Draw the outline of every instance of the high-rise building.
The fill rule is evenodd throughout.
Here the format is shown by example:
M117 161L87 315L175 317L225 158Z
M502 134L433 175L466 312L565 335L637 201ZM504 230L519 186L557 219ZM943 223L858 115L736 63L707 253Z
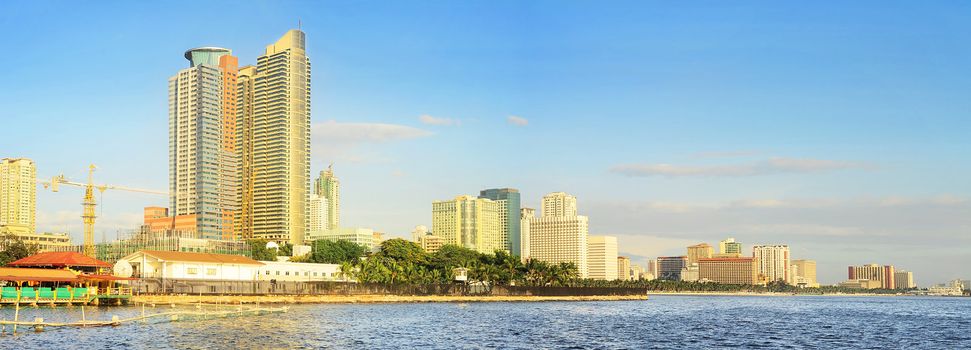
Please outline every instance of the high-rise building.
M782 281L786 283L791 283L791 276L790 272L791 264L789 252L789 247L786 245L757 245L753 247L753 257L757 258L759 276L761 281L768 283L778 281Z
M791 269L794 276L793 281L793 285L804 287L818 287L819 285L817 280L816 261L803 259L801 260L796 260L792 261L792 266L795 267Z
M499 216L499 208L496 202L489 199L463 195L447 201L436 201L432 203L432 234L444 239L444 244L456 245L488 254L492 254L497 250L503 250L503 245L500 239Z
M678 281L682 280L681 272L687 265L687 256L677 256L675 257L658 257L656 261L658 272L655 277L660 280Z
M542 202L542 208L541 217L573 217L578 215L576 197L562 192L554 192L543 197Z
M418 238L416 243L418 243L420 247L428 253L434 253L441 249L444 244L444 238L436 236L430 234L426 234Z
M742 254L741 243L736 242L735 238L728 238L719 242L719 254Z
M757 259L752 257L740 257L738 258L704 258L699 260L699 276L700 280L726 284L730 284L753 285L758 283Z
M326 224L328 229L336 229L340 227L340 182L338 178L334 176L332 165L324 171L321 171L319 177L315 180L314 189L315 194L324 198L327 200L326 215Z
M530 222L535 216L535 209L531 208L521 208L520 213L520 242L521 256L523 263L531 257L530 234Z
M617 276L619 280L632 280L631 267L631 263L630 258L622 256L617 256Z
M238 59L227 48L204 47L187 50L184 56L189 62L189 67L180 71L168 80L169 92L169 137L170 207L174 216L196 215L196 236L207 239L230 239L234 237L233 222L238 206L236 194L238 183L238 172L235 136L235 101Z
M589 222L586 216L577 215L576 202L575 197L560 192L544 195L542 217L531 217L529 225L529 248L530 258L551 263L573 263L577 268L582 279L588 277L588 238Z
M299 30L290 30L274 43L267 46L263 55L258 57L256 67L241 68L237 101L237 143L242 161L242 187L240 196L245 204L248 198L252 204L243 209L241 224L244 238L251 237L302 245L308 228L308 205L310 190L310 124L311 64L306 54L305 34Z
M659 278L660 274L658 264L656 259L651 259L653 260L648 260L646 270L646 272L652 274L655 278Z
M850 266L848 269L848 280L863 280L878 281L880 284L880 288L887 289L896 289L895 276L895 268L891 265L882 266L877 264L868 264L870 265L854 266Z
M496 202L499 208L500 238L503 245L503 249L516 256L522 256L521 239L521 213L520 194L517 189L505 188L500 189L489 189L480 191L480 198L485 198L490 199Z
M427 236L425 235L431 234L430 233L427 227L423 225L417 225L412 231L412 241L418 243L422 237Z
M711 258L713 254L713 248L706 243L702 243L687 247L687 251L688 263L690 265L698 263L699 259Z
M36 166L32 160L24 158L5 158L0 160L0 233L27 234L36 234Z
M895 272L895 278L894 278L897 289L912 289L917 287L913 277L913 273L909 271L900 270Z
M614 280L618 279L618 253L617 238L612 236L591 236L588 237L588 251L587 255L588 261L588 277L592 279L607 280Z
M329 202L327 198L314 193L310 195L309 204L308 229L308 236L312 233L320 232L331 229L327 220L328 206Z

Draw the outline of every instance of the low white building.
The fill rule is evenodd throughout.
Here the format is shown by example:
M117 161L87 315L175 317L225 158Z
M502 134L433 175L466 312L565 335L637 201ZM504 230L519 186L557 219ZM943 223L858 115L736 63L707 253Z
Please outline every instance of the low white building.
M221 280L236 281L253 280L259 269L266 264L244 256L220 254L168 251L162 251L141 250L119 260L115 267L115 273L124 277L175 279Z
M115 268L115 274L124 277L150 278L188 280L227 281L290 281L297 282L320 281L346 281L340 270L340 266L335 264L304 263L284 261L262 262L243 256L236 255L201 253L168 251L154 251L142 250L120 259Z

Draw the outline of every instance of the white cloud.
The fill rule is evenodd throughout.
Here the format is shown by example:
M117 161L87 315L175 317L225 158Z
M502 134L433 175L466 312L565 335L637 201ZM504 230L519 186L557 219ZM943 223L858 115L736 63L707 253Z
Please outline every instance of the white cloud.
M526 118L523 118L519 116L513 115L511 115L507 117L507 122L510 124L518 126L527 126L529 122Z
M442 118L436 117L429 115L422 115L419 117L419 121L424 124L430 125L445 126L456 126L460 125L460 121L450 118Z
M359 163L385 159L380 153L373 150L362 150L365 146L410 140L427 137L434 134L430 131L403 125L380 123L347 123L331 120L313 124L311 128L312 140L312 157L330 162L338 160Z
M731 177L754 176L787 173L812 173L851 169L872 169L873 167L865 163L803 158L785 158L775 157L760 162L725 165L709 165L699 166L662 164L623 164L612 167L611 172L633 177L663 176L668 177Z
M742 157L755 156L761 153L756 151L741 150L736 151L717 151L701 152L690 155L694 158L729 158Z

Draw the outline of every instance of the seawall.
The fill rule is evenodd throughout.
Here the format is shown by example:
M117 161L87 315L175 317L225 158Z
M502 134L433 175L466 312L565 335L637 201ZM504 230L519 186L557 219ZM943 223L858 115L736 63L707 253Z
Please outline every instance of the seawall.
M131 299L132 303L163 304L189 304L193 303L220 304L253 304L257 303L276 304L282 303L289 304L345 304L368 303L416 303L439 302L539 302L562 301L617 301L648 300L648 295L614 295L592 296L450 296L428 295L265 295L261 296L257 295L138 295Z

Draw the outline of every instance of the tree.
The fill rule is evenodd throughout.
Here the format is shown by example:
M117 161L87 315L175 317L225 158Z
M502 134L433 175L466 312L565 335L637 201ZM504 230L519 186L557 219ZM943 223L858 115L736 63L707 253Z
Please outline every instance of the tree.
M246 242L250 245L251 256L254 260L265 261L275 261L277 256L277 251L274 249L268 249L266 246L268 241L261 239L252 239Z
M11 234L5 234L0 237L0 253L0 266L3 266L11 262L36 254L39 250L39 246L36 244L30 244L25 242L18 236Z
M381 243L380 250L381 255L397 261L407 261L417 263L424 263L426 259L427 254L417 243L398 238L387 240Z
M360 257L364 256L367 250L364 246L345 240L317 240L312 243L312 248L308 262L319 263L337 264L348 263L354 265L358 264Z

